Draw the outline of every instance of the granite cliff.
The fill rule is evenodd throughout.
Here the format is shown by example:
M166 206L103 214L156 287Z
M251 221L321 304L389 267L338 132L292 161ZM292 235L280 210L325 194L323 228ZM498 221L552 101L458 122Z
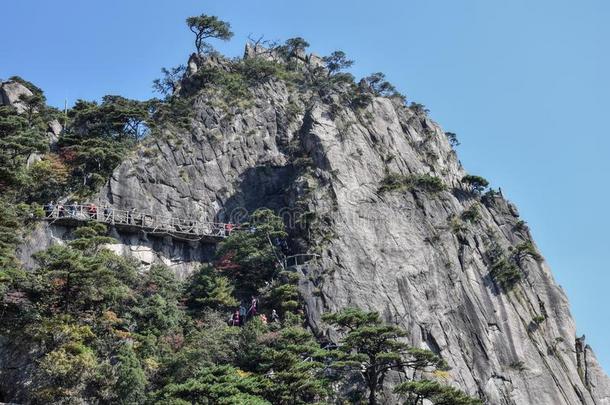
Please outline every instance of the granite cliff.
M224 58L192 56L175 95L189 100L190 126L166 125L158 136L149 138L117 168L95 199L99 205L199 219L240 222L256 208L267 207L282 215L288 227L290 252L312 254L312 259L299 270L308 323L318 336L336 337L321 320L321 314L351 305L380 312L385 320L407 329L410 343L441 355L451 368L446 381L490 404L596 405L610 404L610 382L597 362L591 348L578 338L566 297L535 245L515 206L497 192L483 193L464 181L466 174L446 135L420 105L406 105L400 97L379 94L366 83L325 88L293 84L290 80L271 78L249 87L250 97L234 104L226 100L226 88L200 85L201 73L211 66L227 70ZM115 251L138 258L146 266L159 260L170 265L183 277L200 263L210 260L213 247L201 243L116 234L121 243L114 245ZM68 237L69 230L51 226L38 228L21 250L25 263L32 252ZM319 57L300 53L289 58L305 75L320 68ZM276 54L249 44L244 59L277 59ZM497 276L503 266L519 273L518 279L512 283ZM349 98L355 91L368 101L361 103Z

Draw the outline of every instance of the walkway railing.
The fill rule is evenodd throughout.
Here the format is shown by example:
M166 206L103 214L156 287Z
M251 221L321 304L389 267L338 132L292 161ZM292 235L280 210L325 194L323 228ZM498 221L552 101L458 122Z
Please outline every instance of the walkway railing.
M299 269L304 266L308 264L309 262L317 260L320 256L316 254L310 253L303 254L298 254L286 257L284 260L284 269Z
M73 205L45 206L45 219L51 223L62 225L73 226L80 222L98 222L108 224L129 231L142 231L153 234L165 234L175 237L184 237L191 240L212 239L224 239L237 228L232 224L219 223L148 214L133 211L121 210L110 207L100 208L89 204L84 205Z

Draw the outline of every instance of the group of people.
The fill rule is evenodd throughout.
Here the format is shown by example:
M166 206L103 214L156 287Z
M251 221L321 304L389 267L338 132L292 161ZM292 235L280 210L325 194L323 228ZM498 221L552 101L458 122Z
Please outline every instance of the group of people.
M46 203L43 208L46 216L48 217L53 216L56 211L58 217L75 217L79 213L89 216L91 218L97 218L98 209L94 203L85 204L79 212L79 207L81 206L78 202L74 201L70 203L65 205L61 203L56 203L53 201L49 201L51 202Z
M259 302L258 298L253 295L248 310L242 301L241 306L233 312L228 322L229 326L243 326L248 319L253 319L258 316L262 323L266 324L270 322L279 323L280 319L275 309L273 309L269 318L263 313L259 314L258 310Z
M46 218L56 218L99 219L106 222L115 223L115 222L141 226L157 222L154 215L140 213L134 208L127 211L116 211L107 204L100 210L95 203L90 203L80 204L76 201L69 202L64 204L60 202L50 201L43 206ZM193 233L199 230L202 232L207 230L197 225L199 224L193 220L181 220L177 221L167 221L167 227L174 227L177 232L189 232ZM212 224L213 228L208 230L209 233L224 237L230 236L233 232L240 229L240 224L229 223L223 224ZM161 218L161 220L167 220L167 218ZM99 212L104 214L100 217Z

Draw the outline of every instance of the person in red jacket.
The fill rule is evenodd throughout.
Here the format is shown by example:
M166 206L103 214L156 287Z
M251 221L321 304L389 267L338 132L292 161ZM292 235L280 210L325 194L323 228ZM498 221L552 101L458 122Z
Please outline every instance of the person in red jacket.
M94 219L97 218L97 207L94 203L90 203L88 207L88 210L90 218Z

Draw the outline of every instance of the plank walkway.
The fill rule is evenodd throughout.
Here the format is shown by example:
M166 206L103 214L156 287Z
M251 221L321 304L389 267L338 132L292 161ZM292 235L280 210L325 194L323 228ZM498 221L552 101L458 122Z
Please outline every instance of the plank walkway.
M51 224L74 227L89 222L95 222L104 223L115 227L120 231L133 233L144 232L148 234L166 235L178 239L183 239L191 241L202 241L217 242L225 238L237 228L232 224L201 221L189 219L140 213L136 211L121 210L110 207L94 208L89 204L80 204L76 205L64 205L63 209L57 206L51 207L45 206L45 219Z

